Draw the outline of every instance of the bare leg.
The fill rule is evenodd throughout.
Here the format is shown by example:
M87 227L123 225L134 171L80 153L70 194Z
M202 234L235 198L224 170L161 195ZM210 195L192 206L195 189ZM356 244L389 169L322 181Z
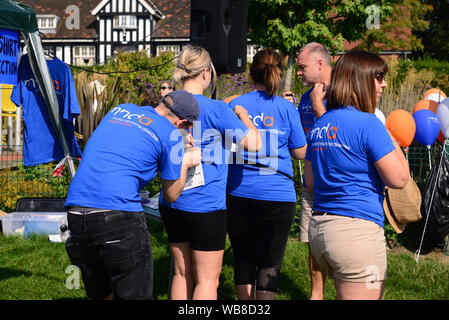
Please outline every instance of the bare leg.
M257 290L256 293L256 300L274 300L276 295L276 293L274 292L261 290Z
M174 271L171 289L171 295L170 299L175 300L188 300L192 299L193 290L194 284L193 269L192 260L192 255L189 243L176 243L174 244L170 244L172 255L173 255Z
M253 300L254 298L254 285L249 284L247 285L236 285L236 291L238 300Z
M310 300L323 300L324 296L324 288L326 277L325 273L321 271L318 264L314 258L309 245L309 267L311 283L311 295Z
M373 283L357 282L348 282L339 280L335 280L335 286L337 294L336 299L339 300L381 300L383 293L385 281L381 281Z
M195 279L196 284L193 295L194 300L217 300L217 291L219 284L219 278L222 268L223 254L225 250L213 251L204 251L192 250L194 279Z

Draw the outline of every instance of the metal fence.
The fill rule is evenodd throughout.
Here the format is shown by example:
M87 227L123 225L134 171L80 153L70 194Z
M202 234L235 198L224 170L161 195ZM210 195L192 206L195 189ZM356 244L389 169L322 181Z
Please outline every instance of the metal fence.
M22 146L9 146L3 145L0 156L0 209L7 211L13 210L18 199L25 197L64 197L66 196L70 180L67 170L64 169L61 176L53 176L53 170L58 162L53 162L46 164L31 166L23 166Z
M70 177L64 168L62 176L53 177L52 173L57 163L57 162L34 166L23 166L22 146L2 146L2 151L0 155L0 206L5 206L5 203L15 202L19 197L65 197L70 183ZM422 191L423 189L435 158L440 154L442 146L439 142L435 144L429 149L414 142L409 148L407 155L412 176ZM294 169L298 170L298 166Z

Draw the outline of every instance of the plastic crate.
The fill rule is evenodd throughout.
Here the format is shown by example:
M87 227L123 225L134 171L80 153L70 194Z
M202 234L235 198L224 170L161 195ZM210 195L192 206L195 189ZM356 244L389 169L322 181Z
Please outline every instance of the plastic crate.
M5 235L18 235L26 238L33 234L42 234L47 235L60 233L60 224L67 224L67 216L65 212L14 212L2 217L2 230Z

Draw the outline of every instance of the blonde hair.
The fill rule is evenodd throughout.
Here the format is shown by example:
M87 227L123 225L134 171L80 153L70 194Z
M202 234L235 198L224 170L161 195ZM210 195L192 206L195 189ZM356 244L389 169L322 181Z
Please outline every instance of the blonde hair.
M193 78L199 75L202 71L206 69L210 69L212 76L212 91L214 91L216 82L217 75L209 53L207 50L198 46L188 45L184 47L178 58L176 67L173 74L173 80L176 82L180 81L184 82L185 80Z

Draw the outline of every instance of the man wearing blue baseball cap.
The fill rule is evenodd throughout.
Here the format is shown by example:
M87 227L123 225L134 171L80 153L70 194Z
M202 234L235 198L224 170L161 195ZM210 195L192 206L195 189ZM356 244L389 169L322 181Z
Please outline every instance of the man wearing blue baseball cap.
M156 108L131 104L121 104L110 110L105 116L90 138L85 148L81 162L69 189L65 205L68 209L68 225L71 235L66 244L66 249L72 264L80 267L87 295L91 299L104 299L108 298L140 300L152 299L153 283L153 261L149 233L140 200L139 193L156 175L160 170L162 181L162 191L164 198L172 202L176 200L183 190L188 168L200 163L201 153L198 148L190 147L184 153L184 137L186 131L199 116L199 107L193 96L184 90L168 93Z

